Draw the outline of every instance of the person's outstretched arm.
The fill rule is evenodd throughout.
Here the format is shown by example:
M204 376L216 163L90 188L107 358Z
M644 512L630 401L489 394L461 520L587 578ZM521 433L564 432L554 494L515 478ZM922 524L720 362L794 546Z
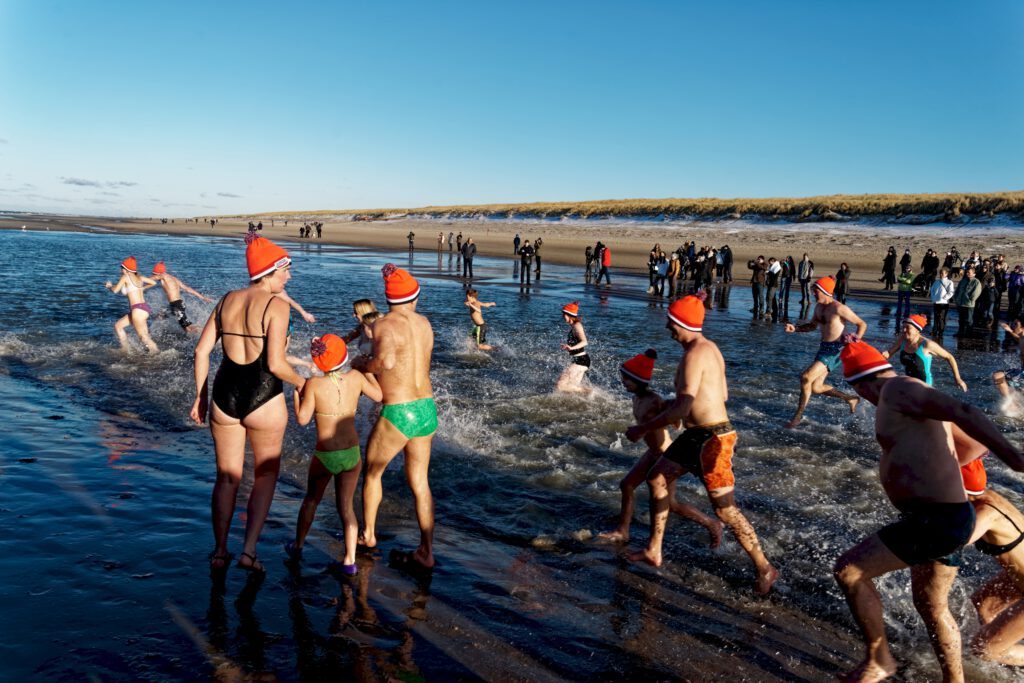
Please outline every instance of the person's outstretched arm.
M283 290L275 296L286 302L290 306L295 309L306 322L311 324L316 322L316 317L309 313L293 299L289 296L285 290Z

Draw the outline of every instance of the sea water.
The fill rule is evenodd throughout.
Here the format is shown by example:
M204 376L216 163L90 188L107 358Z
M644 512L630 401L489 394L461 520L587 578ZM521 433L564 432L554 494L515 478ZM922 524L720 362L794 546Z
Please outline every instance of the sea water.
M129 680L356 677L449 680L606 680L637 676L657 680L825 680L854 665L862 653L857 632L830 570L839 553L896 516L877 482L878 453L870 405L850 415L844 402L814 397L801 428L782 430L798 399L798 375L816 353L816 334L785 334L781 325L752 319L748 287L716 288L709 299L704 333L719 344L727 363L730 416L739 433L736 498L782 577L769 598L753 596L753 565L727 531L721 549L709 552L705 530L679 518L670 518L661 570L627 563L622 545L598 542L595 533L613 527L619 508L618 482L643 450L622 436L631 419L629 396L619 387L617 366L650 346L660 351L652 386L667 396L681 351L665 331L665 303L645 296L646 279L615 276L612 288L586 286L580 268L547 264L532 288L520 289L516 260L476 257L476 289L497 307L484 309L492 353L474 349L457 256L285 243L295 262L288 292L319 320L311 325L296 317L290 352L306 356L312 335L352 330L351 301L367 296L383 306L380 266L389 261L410 269L423 285L418 310L432 321L436 337L432 376L440 414L429 473L436 504L438 567L431 582L416 581L387 567L387 549L414 547L419 535L398 457L385 474L381 553L360 559L359 578L340 582L324 569L340 552L340 530L330 491L321 506L300 572L285 568L281 547L292 535L315 435L312 427L288 426L278 489L259 548L268 570L265 580L231 569L225 581L210 579L206 555L213 546L208 512L215 465L208 430L190 424L193 344L169 315L159 286L147 292L158 355L118 347L111 324L127 311L126 299L104 289L126 255L136 256L144 273L159 259L187 284L213 297L246 285L243 241L239 239L0 231L0 266L6 290L0 301L0 528L0 599L5 604L0 652L4 679ZM937 677L937 666L910 599L908 571L879 580L889 634L908 680ZM566 362L561 306L578 299L590 344L589 397L556 395L551 388ZM978 343L954 351L970 391L964 398L994 414L999 405L987 375L1016 364L1015 355ZM967 641L978 625L967 596L997 570L992 561L969 549L950 603ZM895 330L891 306L851 300L877 347L888 346ZM1021 478L991 458L989 481L1020 505ZM646 486L638 488L632 547L647 542ZM1011 670L967 660L968 675L976 680L1012 680ZM691 477L680 480L678 497L709 511L703 488ZM247 478L231 530L231 550L240 551ZM203 325L214 306L185 295L190 318ZM938 363L937 387L957 392L947 368ZM1002 429L1019 442L1020 422L999 417ZM364 440L374 411L364 404L358 422Z

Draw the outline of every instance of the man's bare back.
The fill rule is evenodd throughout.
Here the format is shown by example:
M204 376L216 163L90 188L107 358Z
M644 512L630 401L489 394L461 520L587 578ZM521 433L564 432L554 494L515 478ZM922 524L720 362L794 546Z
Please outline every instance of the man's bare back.
M720 423L729 420L725 405L728 398L724 359L716 344L702 336L685 353L677 369L675 380L675 386L678 396L689 393L694 399L685 423L687 427L692 426Z
M403 403L433 396L429 372L434 339L433 331L427 318L401 305L374 323L373 357L366 365L366 370L375 374L383 392L385 404Z

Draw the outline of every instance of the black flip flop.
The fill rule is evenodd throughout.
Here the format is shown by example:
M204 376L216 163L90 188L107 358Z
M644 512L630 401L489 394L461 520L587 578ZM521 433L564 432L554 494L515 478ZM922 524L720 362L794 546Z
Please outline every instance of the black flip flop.
M266 568L256 555L250 554L246 552L242 552L239 557L239 560L235 566L245 571L260 574L265 574ZM243 557L249 558L251 564L244 565L240 562ZM258 562L260 566L256 566Z

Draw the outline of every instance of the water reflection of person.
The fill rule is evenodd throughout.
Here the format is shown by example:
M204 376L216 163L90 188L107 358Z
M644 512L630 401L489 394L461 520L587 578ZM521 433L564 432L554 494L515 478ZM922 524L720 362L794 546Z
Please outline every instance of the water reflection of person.
M256 546L272 500L278 475L282 442L288 418L282 382L286 381L300 390L306 382L288 363L285 356L290 305L275 295L282 291L290 278L290 259L286 251L264 238L249 236L246 257L251 283L247 289L231 291L222 298L206 323L195 350L196 397L191 410L191 418L199 425L209 416L217 463L217 477L212 496L212 523L216 545L210 556L211 568L224 568L232 556L227 551L228 535L245 462L245 444L248 439L253 452L254 479L247 506L245 541L237 566L245 570L264 571L264 566L256 557ZM209 357L218 338L223 346L223 359L214 381L211 406L207 389Z
M138 274L136 257L130 256L121 263L122 274L116 285L108 281L104 285L108 290L127 296L129 304L129 312L114 323L114 330L122 349L126 352L130 350L125 329L130 325L134 328L141 341L151 353L158 353L159 349L150 336L147 322L152 312L144 297L144 290L157 284L155 280Z
M572 393L589 393L588 389L582 386L582 379L591 366L591 359L586 349L588 342L583 326L578 301L564 306L562 310L563 319L569 326L569 330L566 343L561 344L561 349L569 353L571 362L565 369L557 381L555 387L556 391Z

